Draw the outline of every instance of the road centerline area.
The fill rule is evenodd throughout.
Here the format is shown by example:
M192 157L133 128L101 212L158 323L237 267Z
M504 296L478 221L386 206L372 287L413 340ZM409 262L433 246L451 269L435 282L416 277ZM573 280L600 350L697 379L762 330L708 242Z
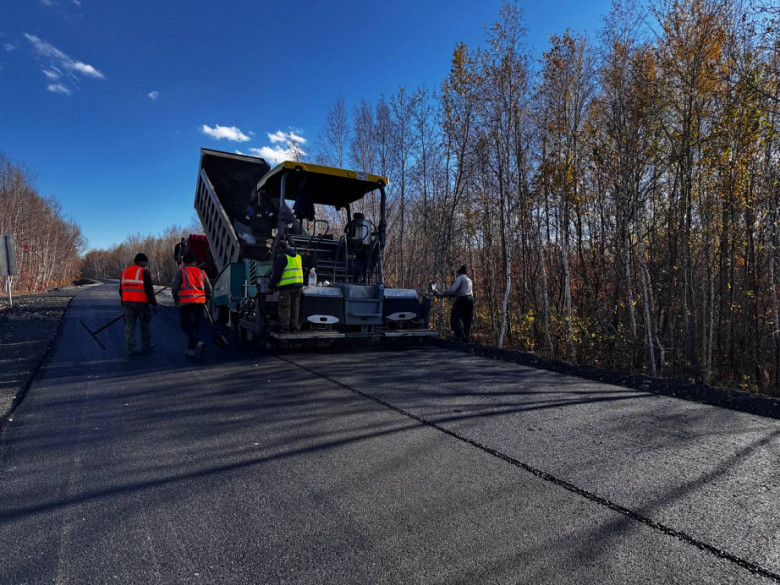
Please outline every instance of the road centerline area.
M374 402L401 415L460 441L527 472L546 482L550 483L629 518L663 534L672 537L740 567L754 574L780 583L780 574L739 556L717 547L680 530L674 528L601 496L509 455L456 432L422 416L418 415L371 394L358 389L335 378L280 354L274 354L278 359L338 386L360 397Z

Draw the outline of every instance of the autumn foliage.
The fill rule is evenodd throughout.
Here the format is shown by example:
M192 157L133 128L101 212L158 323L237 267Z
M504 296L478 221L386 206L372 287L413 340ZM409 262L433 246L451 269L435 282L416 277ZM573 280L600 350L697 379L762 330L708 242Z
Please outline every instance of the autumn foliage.
M178 265L173 256L174 247L184 237L192 233L201 233L200 227L184 228L173 226L158 236L137 234L127 238L121 243L106 249L93 249L86 253L83 258L82 270L83 277L96 280L109 279L118 279L124 269L131 265L137 253L144 253L149 260L148 268L154 284L171 286L175 277Z
M13 294L36 293L67 284L78 278L81 264L81 254L84 244L79 225L66 219L58 202L52 198L44 198L36 190L29 172L0 153L0 234L15 235L15 250L18 276L0 277L0 287L4 293L7 289L9 278Z
M454 48L450 72L438 91L400 89L394 96L377 100L373 119L361 103L350 130L321 136L319 159L327 162L343 142L372 140L387 147L385 157L364 156L377 151L362 143L362 157L344 163L390 176L391 220L385 266L390 284L426 289L428 279L449 282L458 265L470 264L476 285L477 337L485 343L533 351L568 361L677 377L780 395L779 212L780 204L780 42L779 11L770 4L742 5L718 0L660 0L646 7L629 0L615 3L597 41L569 32L553 37L538 64L525 50L521 11L513 4L503 5L498 21L487 29L486 47L475 50L461 43ZM437 314L446 321L445 306Z

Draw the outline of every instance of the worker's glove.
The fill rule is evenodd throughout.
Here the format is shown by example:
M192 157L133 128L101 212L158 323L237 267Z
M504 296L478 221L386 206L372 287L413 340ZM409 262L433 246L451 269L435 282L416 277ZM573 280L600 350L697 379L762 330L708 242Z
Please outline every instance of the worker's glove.
M157 315L158 313L158 307L159 306L155 305L151 307L151 312L153 315Z

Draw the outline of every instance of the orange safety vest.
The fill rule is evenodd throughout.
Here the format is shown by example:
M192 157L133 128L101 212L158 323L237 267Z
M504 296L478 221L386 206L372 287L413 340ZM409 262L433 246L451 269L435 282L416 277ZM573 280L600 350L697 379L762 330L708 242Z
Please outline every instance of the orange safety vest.
M206 303L205 286L205 272L196 266L184 266L181 268L182 274L182 285L179 294L180 303Z
M123 271L121 279L121 297L123 302L128 301L145 303L149 303L144 287L143 274L144 268L134 264Z

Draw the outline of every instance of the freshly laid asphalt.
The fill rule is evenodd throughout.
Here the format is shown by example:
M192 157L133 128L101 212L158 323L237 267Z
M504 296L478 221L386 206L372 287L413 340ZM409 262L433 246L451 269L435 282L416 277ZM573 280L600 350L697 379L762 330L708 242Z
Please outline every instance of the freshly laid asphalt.
M33 583L589 583L780 583L780 514L775 500L780 492L780 421L431 347L402 350L374 349L267 354L236 348L220 351L209 341L205 360L187 359L175 309L164 306L151 325L157 350L143 357L125 358L121 323L100 333L105 352L87 335L78 320L95 329L118 314L115 286L103 285L80 292L69 306L57 344L3 431L0 452L0 584Z

